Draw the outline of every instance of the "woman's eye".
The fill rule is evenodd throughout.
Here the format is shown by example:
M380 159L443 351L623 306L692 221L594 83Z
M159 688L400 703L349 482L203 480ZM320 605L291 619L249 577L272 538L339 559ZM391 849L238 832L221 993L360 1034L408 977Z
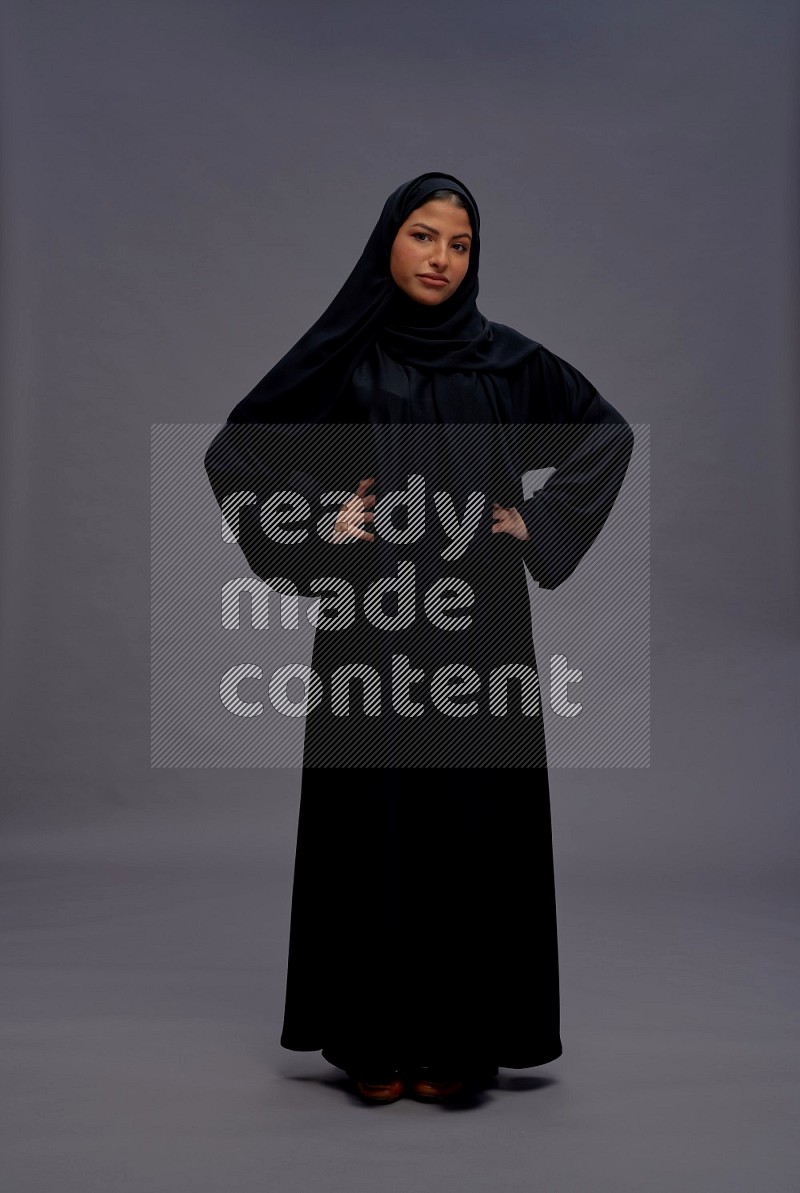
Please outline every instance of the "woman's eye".
M429 233L417 231L412 233L413 238L419 238L422 240L426 240L430 239ZM460 250L462 254L468 252L468 246L461 243L456 243L453 247Z

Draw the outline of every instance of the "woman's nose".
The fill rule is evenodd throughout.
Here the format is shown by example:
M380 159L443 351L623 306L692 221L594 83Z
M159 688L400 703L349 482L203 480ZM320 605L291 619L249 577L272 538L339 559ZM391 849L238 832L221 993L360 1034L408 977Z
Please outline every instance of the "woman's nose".
M430 263L438 268L443 268L446 263L446 252L443 247L434 245L431 250Z

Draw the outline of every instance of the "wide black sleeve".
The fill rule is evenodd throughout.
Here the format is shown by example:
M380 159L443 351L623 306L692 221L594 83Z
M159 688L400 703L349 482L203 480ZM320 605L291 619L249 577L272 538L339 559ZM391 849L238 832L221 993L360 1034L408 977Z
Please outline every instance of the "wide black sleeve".
M578 369L542 346L526 364L515 388L517 413L522 425L518 427L519 458L523 472L543 468L555 468L543 486L517 506L531 537L522 544L522 555L532 576L543 589L554 589L571 576L601 531L609 515L626 474L635 436L626 419L606 400Z
M331 576L356 579L363 563L363 550L371 545L360 541L332 543L321 538L317 528L321 517L333 518L343 501L324 499L328 493L354 493L360 478L359 437L354 427L337 437L336 428L291 424L243 423L229 420L216 434L205 453L204 465L230 537L237 541L252 571L263 581L280 592L295 589L302 596L318 595L317 579ZM275 510L278 519L264 518L264 508ZM279 521L284 510L288 521Z

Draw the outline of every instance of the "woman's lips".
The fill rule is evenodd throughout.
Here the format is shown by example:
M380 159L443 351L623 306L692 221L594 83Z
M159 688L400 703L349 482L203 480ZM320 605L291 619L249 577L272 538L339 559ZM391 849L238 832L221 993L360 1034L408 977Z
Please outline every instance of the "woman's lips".
M436 287L440 287L447 284L447 279L433 276L431 275L417 275L423 283Z

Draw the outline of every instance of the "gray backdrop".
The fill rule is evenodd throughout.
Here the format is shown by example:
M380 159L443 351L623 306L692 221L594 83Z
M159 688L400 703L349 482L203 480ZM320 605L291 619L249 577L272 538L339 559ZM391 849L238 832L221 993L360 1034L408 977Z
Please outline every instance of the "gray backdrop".
M797 371L797 5L786 2L441 4L148 2L9 0L2 27L2 497L4 1033L8 1190L124 1190L438 1190L771 1191L796 1189L796 987L798 455ZM408 177L436 168L461 176L475 193L484 219L480 309L539 340L577 366L631 422L652 427L652 761L649 769L557 769L551 773L563 991L563 1058L538 1070L504 1071L476 1104L450 1111L406 1101L379 1110L362 1106L318 1053L288 1053L278 1047L300 774L296 769L149 769L149 444L151 423L218 423L326 306L352 267L388 193Z

